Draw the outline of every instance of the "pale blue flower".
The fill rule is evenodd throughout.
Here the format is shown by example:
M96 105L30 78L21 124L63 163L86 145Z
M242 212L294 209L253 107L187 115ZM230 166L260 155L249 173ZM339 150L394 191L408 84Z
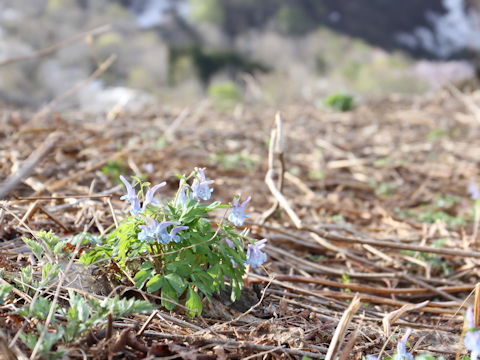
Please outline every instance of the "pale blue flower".
M132 207L130 211L132 215L136 216L141 212L140 203L140 202L132 185L121 175L120 174L120 179L125 185L127 190L127 194L122 196L120 199L122 200L126 200L131 203L131 207Z
M127 194L122 196L120 199L129 201L132 207L130 211L132 215L136 217L146 209L148 205L154 202L153 199L156 191L160 188L166 185L166 182L163 182L155 186L148 190L142 207L140 207L140 202L133 186L120 174L120 179L125 185L127 189Z
M367 355L366 358L366 360L378 360L378 356L372 355Z
M189 229L189 227L187 226L177 226L173 228L170 233L170 239L177 243L181 241L181 239L179 235L176 234L180 231Z
M156 191L160 188L165 186L166 184L165 180L164 182L161 183L156 185L147 191L144 202L142 208L144 211L149 204L154 202L153 199L154 196Z
M235 246L233 242L228 238L224 239L226 240L227 246L229 246L231 248L235 248Z
M239 203L240 195L238 198L233 201L233 207L231 212L228 218L228 220L234 224L234 225L239 226L243 225L245 218L251 217L249 215L245 215L245 206L250 202L251 198L251 196L249 196L239 207Z
M393 360L413 360L413 355L407 352L406 345L408 338L410 335L412 331L413 330L409 328L405 334L399 342L398 341L397 348L397 352L393 358Z
M467 331L464 338L464 344L467 349L471 351L470 360L477 360L480 353L480 331L475 328L473 311L472 307L468 307L466 314L467 326Z
M180 206L179 205L183 208L184 208L189 198L186 194L185 184L185 180L181 178L179 186L179 190L175 204L176 207ZM194 198L193 197L191 193L190 195L190 199Z
M167 244L172 240L171 235L167 232L167 227L171 225L177 225L181 224L179 222L171 221L163 221L158 225L157 230L157 241L163 244Z
M267 259L267 257L265 253L261 251L265 246L267 241L267 239L263 239L263 240L257 242L253 245L249 244L247 248L246 263L246 264L250 265L254 268L258 267L264 263Z
M147 242L152 243L157 241L157 236L156 234L158 225L157 221L149 217L146 217L145 220L146 221L145 225L140 225L139 228L143 230L138 234L138 239L143 242Z
M213 191L214 190L209 188L209 185L214 183L214 180L206 180L205 175L203 169L196 168L196 170L198 174L196 178L194 180L192 185L193 195L198 198L201 199L205 200L209 200Z
M182 230L185 230L189 228L188 226L175 226L168 234L167 227L171 225L179 225L179 222L171 221L164 221L160 223L153 219L146 216L146 221L145 225L141 225L138 227L142 229L138 236L138 239L143 242L147 242L152 243L157 242L163 244L167 244L172 241L179 243L181 239L177 233Z
M476 200L480 198L480 191L476 183L473 179L471 179L468 186L468 191L471 197L471 199L475 201Z

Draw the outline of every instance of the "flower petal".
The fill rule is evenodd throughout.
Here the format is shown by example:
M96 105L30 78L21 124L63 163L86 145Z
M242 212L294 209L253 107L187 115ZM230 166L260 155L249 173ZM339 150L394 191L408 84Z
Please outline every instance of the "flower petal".
M165 181L161 183L156 185L147 191L147 192L143 206L143 210L144 209L152 202L155 192L160 188L166 185L166 183Z

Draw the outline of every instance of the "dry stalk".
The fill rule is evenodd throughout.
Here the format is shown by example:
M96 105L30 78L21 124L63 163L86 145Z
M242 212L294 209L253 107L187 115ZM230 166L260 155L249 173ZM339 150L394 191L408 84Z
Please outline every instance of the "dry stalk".
M302 229L302 223L300 219L288 203L288 202L282 193L284 172L285 168L284 164L283 133L283 123L280 115L277 111L275 118L276 129L272 130L269 149L268 162L269 167L265 177L265 181L270 191L274 197L275 201L274 205L263 214L259 224L263 224L276 210L280 206L285 210L297 228ZM278 177L278 183L276 186L274 181L275 171L275 159L278 159L279 166Z
M413 311L417 311L428 305L429 301L428 300L418 304L409 304L405 305L400 308L385 315L382 321L383 326L386 337L390 337L391 333L391 326L403 315L409 312Z
M246 341L238 341L227 339L208 338L204 336L199 337L187 335L179 335L155 332L153 331L146 331L144 334L151 337L176 341L183 342L190 344L216 344L223 345L230 348L241 348L253 351L272 351L276 353L284 353L296 356L306 356L310 358L319 358L323 359L325 355L322 353L308 351L283 347L279 348L276 346L262 345ZM319 346L315 346L325 352L327 349Z
M4 60L0 62L0 67L19 62L36 58L42 57L73 44L88 37L95 36L105 32L110 31L111 27L108 23L107 25L103 25L88 31L84 32L73 37L69 39L50 46L46 48L39 50L27 55L11 58Z
M330 344L326 355L325 360L333 360L335 357L340 347L344 337L347 328L353 316L359 308L360 304L360 297L356 293L349 306L345 311L337 326Z
M478 283L475 286L474 306L473 308L474 314L474 323L476 328L478 328L480 325L480 283Z
M33 123L42 118L52 111L52 110L57 104L70 97L86 86L106 71L113 63L117 57L116 55L110 55L104 62L100 64L96 70L86 79L64 93L53 99L48 103L41 108L33 117L29 122ZM26 128L25 125L20 131L21 134Z
M314 233L326 239L333 241L366 244L376 247L380 247L396 249L407 250L430 253L471 258L476 258L480 259L480 252L469 250L463 250L440 248L409 244L395 243L397 242L379 240L366 238L353 238L331 233L326 231L309 227L304 227L304 229Z
M23 162L19 170L13 174L9 176L0 188L0 199L4 198L11 191L24 179L29 176L34 169L57 144L61 136L61 132L53 132L47 137L41 146L31 153L29 157Z

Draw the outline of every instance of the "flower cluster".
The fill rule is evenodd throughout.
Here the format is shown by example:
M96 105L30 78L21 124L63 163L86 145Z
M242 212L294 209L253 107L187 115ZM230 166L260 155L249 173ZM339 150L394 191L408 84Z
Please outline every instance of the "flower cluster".
M182 225L179 221L164 220L160 222L144 213L149 204L155 203L153 199L155 194L158 189L166 185L166 181L156 185L147 191L142 206L133 185L126 180L124 176L120 176L121 181L126 185L127 194L121 197L122 200L127 200L131 205L130 213L135 217L143 214L145 223L139 226L138 240L143 243L152 244L160 244L165 245L171 242L178 243L182 240L178 234L179 231L188 230L189 226ZM204 169L196 168L192 174L193 180L191 187L187 182L188 178L181 178L178 191L174 203L175 208L185 209L188 200L205 201L210 200L213 190L210 186L214 183L214 180L207 180L205 174ZM255 268L260 266L265 262L267 258L266 254L262 251L267 240L264 239L253 244L248 244L245 264ZM232 208L228 219L234 226L242 226L249 215L245 215L245 209L247 205L251 200L251 195L239 205L241 195L234 197ZM229 247L233 249L234 245L228 237L226 240ZM235 266L236 262L231 259Z
M167 244L172 241L176 243L180 242L181 240L177 233L182 230L186 230L190 228L187 226L175 226L168 234L167 228L172 225L180 225L180 222L170 221L164 221L159 223L155 220L146 216L146 224L138 226L143 230L138 234L138 239L143 242L154 243Z
M144 212L148 205L154 202L153 199L156 191L160 188L166 185L166 182L163 182L155 186L148 190L142 207L140 207L140 202L133 186L120 174L120 179L125 185L128 193L120 198L122 200L127 200L131 205L131 209L130 211L132 215L136 217L141 213Z

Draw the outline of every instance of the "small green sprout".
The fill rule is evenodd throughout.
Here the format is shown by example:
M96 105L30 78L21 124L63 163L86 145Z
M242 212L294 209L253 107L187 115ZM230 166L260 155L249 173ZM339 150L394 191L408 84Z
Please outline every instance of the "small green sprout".
M329 107L338 111L343 111L341 112L352 110L355 106L353 97L354 96L343 93L335 93L328 96L324 99L324 104Z

